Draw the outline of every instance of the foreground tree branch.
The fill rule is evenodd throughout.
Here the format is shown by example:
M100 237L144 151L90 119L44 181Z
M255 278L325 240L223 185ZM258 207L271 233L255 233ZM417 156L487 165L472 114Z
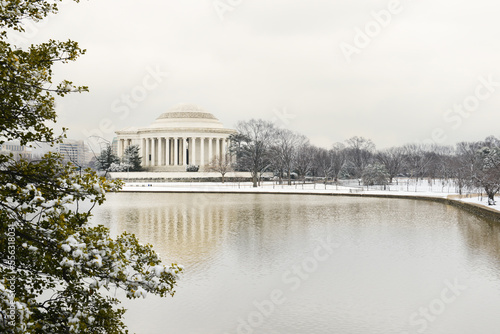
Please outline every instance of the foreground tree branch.
M164 265L150 245L141 245L134 235L124 233L113 240L107 228L89 223L92 208L103 203L107 192L118 190L122 184L116 181L111 182L89 170L79 171L72 163L64 164L59 154L48 154L38 161L15 160L13 155L0 155L0 333L123 333L127 331L122 319L125 310L117 307L120 302L106 291L122 288L128 298L145 297L149 292L161 296L172 295L181 268L175 264ZM23 32L22 21L28 19L37 21L57 11L57 2L34 0L11 0L0 2L0 107L2 114L0 121L0 144L10 140L17 140L23 145L42 141L54 144L61 141L65 134L57 136L48 124L56 121L54 97L87 90L86 86L76 86L67 79L56 85L52 84L52 68L55 63L73 61L85 52L74 41L60 42L53 40L22 50L9 43L7 29ZM84 201L89 209L81 211Z

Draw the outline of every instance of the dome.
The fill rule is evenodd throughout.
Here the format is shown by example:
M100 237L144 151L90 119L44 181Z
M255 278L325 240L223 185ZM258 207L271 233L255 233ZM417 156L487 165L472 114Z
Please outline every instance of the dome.
M170 129L175 128L194 128L215 129L219 129L223 128L222 123L212 114L206 111L198 105L182 103L174 106L166 112L161 114L150 126L152 128L166 128Z
M218 120L213 114L209 113L199 106L194 104L189 104L181 103L168 110L168 111L160 115L157 119L174 118L196 118L213 119Z

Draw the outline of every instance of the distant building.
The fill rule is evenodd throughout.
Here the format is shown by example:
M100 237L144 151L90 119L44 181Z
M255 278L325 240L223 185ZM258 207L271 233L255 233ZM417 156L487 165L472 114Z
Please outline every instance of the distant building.
M30 161L32 157L32 153L30 149L25 146L21 146L19 142L12 141L14 142L6 142L2 144L0 144L0 154L4 154L6 155L12 153L14 154L14 158L18 161L21 157Z
M212 114L193 104L178 104L158 117L150 126L141 128L128 128L117 131L117 154L121 159L126 148L131 145L138 145L142 160L142 167L150 171L185 171L188 164L202 167L209 164L215 156L223 156L228 151L229 143L228 137L237 131L225 128L221 122Z
M118 156L118 139L115 137L114 137L111 144L112 149L112 153L116 156Z
M85 167L88 163L89 151L88 147L83 140L75 140L65 139L63 143L56 144L56 151L62 155L65 162L71 162L79 167Z

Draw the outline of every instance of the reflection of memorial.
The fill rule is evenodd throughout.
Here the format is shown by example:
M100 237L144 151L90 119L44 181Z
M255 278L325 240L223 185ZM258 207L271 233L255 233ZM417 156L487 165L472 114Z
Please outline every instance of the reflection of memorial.
M117 227L119 231L127 230L137 235L140 241L155 244L155 250L171 258L183 258L183 264L187 265L186 260L195 262L209 253L215 250L217 243L228 235L230 228L231 214L221 206L191 205L177 203L173 205L166 203L163 205L154 206L123 212L114 212L120 216L124 216L113 220L122 222L129 221L125 224ZM178 194L181 198L187 194ZM186 254L190 259L186 259Z
M171 259L181 259L183 265L200 264L214 256L231 254L237 261L245 261L251 258L273 257L277 254L266 252L265 244L278 244L304 238L307 221L293 217L300 217L291 197L283 197L281 203L273 202L264 196L248 194L234 195L179 193L181 194L140 194L137 199L131 194L118 194L107 203L119 198L121 199L110 206L111 210L101 215L106 217L103 223L115 233L127 231L136 235L142 243L153 244L156 251L162 255L167 261ZM249 205L244 204L247 200Z

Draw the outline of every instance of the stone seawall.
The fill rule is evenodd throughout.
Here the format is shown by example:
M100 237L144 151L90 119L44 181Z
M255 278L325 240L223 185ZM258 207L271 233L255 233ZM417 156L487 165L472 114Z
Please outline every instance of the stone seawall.
M500 212L498 211L479 204L473 203L464 202L453 198L449 198L426 196L401 195L381 194L370 194L350 193L342 194L338 193L334 193L330 195L339 196L364 197L387 198L410 199L432 201L454 206L476 215L487 219L495 221L500 222Z

